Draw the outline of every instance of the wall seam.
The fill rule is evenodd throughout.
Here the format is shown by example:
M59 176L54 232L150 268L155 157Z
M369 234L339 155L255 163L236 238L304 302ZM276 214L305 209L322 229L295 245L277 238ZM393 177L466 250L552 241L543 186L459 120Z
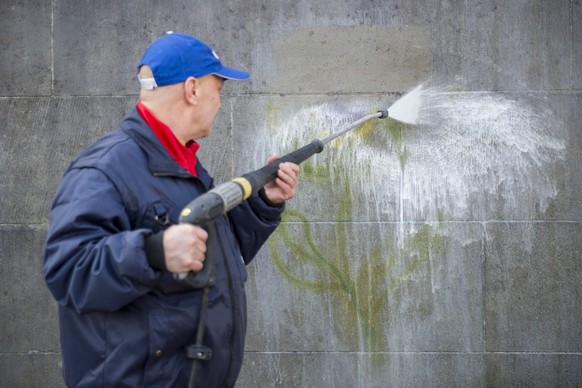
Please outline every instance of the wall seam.
M50 97L54 97L55 81L55 64L54 57L55 59L54 52L54 19L56 4L56 0L51 1L51 14L50 41L51 71L51 80L50 93Z

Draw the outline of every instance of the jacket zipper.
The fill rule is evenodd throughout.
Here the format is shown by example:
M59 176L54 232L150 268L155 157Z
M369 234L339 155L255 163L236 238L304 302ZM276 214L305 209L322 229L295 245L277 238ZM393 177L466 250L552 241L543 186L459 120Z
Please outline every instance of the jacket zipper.
M231 314L233 323L229 341L230 351L228 352L229 356L228 370L225 376L225 379L222 384L223 386L228 379L229 379L232 372L233 356L233 343L236 331L238 324L238 318L236 315L238 305L235 293L233 281L232 272L229 261L225 253L223 258L225 267L227 273L229 289L229 293L231 302Z

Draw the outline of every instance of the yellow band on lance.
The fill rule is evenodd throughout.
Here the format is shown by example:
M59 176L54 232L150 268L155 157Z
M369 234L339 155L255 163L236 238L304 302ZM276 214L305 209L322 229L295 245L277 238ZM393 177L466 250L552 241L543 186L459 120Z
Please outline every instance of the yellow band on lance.
M242 177L238 177L233 179L232 178L232 182L239 184L242 187L243 191L243 200L249 198L252 193L252 187L249 181L246 179Z

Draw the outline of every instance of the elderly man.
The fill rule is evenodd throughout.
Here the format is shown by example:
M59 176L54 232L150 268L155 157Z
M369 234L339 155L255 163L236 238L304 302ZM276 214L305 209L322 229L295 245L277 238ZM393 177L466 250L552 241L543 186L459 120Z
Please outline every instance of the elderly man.
M178 224L179 212L189 201L213 188L213 181L195 155L200 145L195 141L211 134L213 121L221 105L220 94L224 80L248 80L249 73L223 66L217 55L203 42L189 35L170 33L151 43L137 67L141 86L140 98L136 106L116 129L84 150L68 168L57 191L51 211L44 258L44 269L47 286L58 302L64 380L69 387L181 387L188 386L192 365L185 350L195 342L198 331L203 330L203 344L212 350L211 359L199 362L196 385L206 387L228 387L234 385L242 365L246 325L245 268L280 222L285 200L295 196L299 167L291 163L281 163L275 180L215 222L220 254L215 257L215 284L207 289L207 309L203 300L203 291L175 277L174 273L199 272L204 266L208 234L201 226ZM198 328L201 313L205 315L205 327Z

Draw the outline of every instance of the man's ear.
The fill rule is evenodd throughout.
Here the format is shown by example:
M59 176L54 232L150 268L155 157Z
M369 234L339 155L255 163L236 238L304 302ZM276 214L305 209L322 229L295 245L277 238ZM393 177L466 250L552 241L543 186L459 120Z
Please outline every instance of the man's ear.
M200 82L197 78L193 77L188 77L184 83L184 97L188 103L196 105L198 102L198 91Z

